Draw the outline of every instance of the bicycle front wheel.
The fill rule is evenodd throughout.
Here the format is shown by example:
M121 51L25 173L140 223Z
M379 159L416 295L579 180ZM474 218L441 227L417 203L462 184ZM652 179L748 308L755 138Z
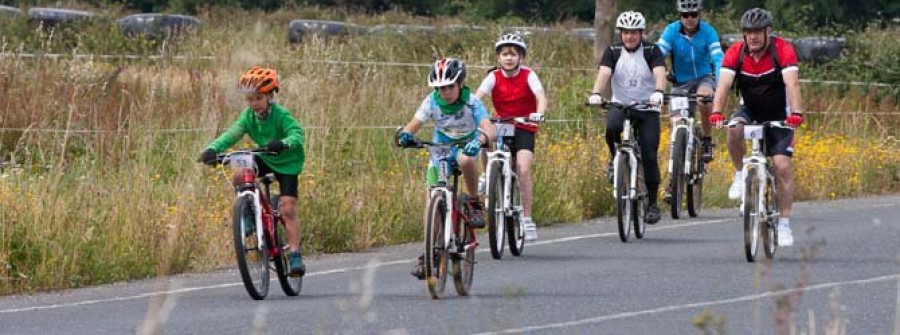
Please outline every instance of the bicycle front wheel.
M521 256L524 250L525 244L524 231L521 220L523 213L522 201L520 184L516 175L514 174L511 179L510 196L512 206L515 210L512 216L506 218L506 231L508 238L510 251L513 256Z
M758 206L759 200L758 188L759 184L757 177L755 168L749 168L745 171L744 190L744 200L742 206L742 210L744 222L744 243L745 255L748 262L754 262L757 252L760 232L759 223L760 215Z
M670 189L671 194L670 205L671 218L678 219L681 215L684 191L685 187L685 173L684 169L685 161L685 153L687 145L687 135L684 127L676 130L672 155L672 160L673 164L672 169Z
M627 155L623 154L618 161L615 173L615 178L617 187L616 192L616 212L617 216L619 237L622 242L627 242L629 238L634 211L633 208L633 202L628 198L630 187L630 165L627 158Z
M495 161L488 170L490 178L489 181L487 210L488 218L488 231L490 248L491 254L494 259L498 259L502 258L505 246L505 217L502 199L504 199L502 182L503 180L501 163Z
M250 296L256 300L262 300L267 296L269 285L269 256L265 244L260 244L258 234L263 233L256 230L256 209L250 195L236 199L233 208L233 240L238 267L244 287ZM249 232L245 227L253 227Z
M635 238L641 239L644 237L646 229L646 223L643 216L648 209L648 204L649 200L647 194L646 187L644 181L642 169L637 169L637 181L635 186L637 197L631 201L633 202L632 208L633 210L632 219Z
M437 192L429 200L425 216L425 254L424 260L426 281L427 287L433 299L441 299L446 285L448 266L449 261L447 248L444 244L444 225L446 216L449 215L449 205L443 193Z
M297 296L300 292L302 288L302 276L290 276L289 273L289 249L285 240L286 230L282 221L279 219L276 223L275 240L277 244L279 252L277 256L274 258L275 268L280 285L284 293L288 296Z

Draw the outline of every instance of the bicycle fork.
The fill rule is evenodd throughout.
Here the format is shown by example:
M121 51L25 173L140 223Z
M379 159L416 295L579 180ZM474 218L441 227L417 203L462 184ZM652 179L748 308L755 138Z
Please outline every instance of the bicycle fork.
M618 151L613 161L614 167L614 175L617 176L621 173L619 170L619 161L625 156L627 156L630 168L630 173L628 177L630 182L628 192L626 199L632 199L636 198L637 168L637 158L631 150L630 148L624 148L619 150ZM619 184L619 178L614 178L613 197L617 197L619 188L623 186Z
M237 194L237 199L249 195L253 199L254 213L254 218L257 234L256 234L258 241L257 245L260 249L268 247L264 240L263 235L264 230L263 226L262 213L263 209L260 201L259 190L258 188L254 188L256 189L239 191ZM242 231L242 235L243 234L247 233Z

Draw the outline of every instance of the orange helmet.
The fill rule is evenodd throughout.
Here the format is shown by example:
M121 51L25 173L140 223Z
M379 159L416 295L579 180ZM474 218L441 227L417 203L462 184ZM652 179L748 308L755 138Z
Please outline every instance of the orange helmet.
M262 68L259 66L254 66L241 76L238 83L238 90L244 92L265 94L278 91L279 87L276 69Z

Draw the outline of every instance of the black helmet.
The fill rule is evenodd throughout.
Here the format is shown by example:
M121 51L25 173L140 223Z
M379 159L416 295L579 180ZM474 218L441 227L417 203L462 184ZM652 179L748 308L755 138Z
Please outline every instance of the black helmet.
M698 12L703 9L703 5L702 0L677 0L676 5L678 12L685 13L689 13Z
M772 21L773 21L771 13L763 9L759 8L754 8L747 11L742 15L741 22L741 29L760 29L772 26Z

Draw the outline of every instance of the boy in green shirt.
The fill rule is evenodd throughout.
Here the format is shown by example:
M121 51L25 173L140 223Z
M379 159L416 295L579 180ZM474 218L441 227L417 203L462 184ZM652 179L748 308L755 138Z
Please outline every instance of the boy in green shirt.
M208 146L199 159L205 163L215 162L217 154L230 148L246 134L259 146L265 146L268 150L280 154L271 156L256 156L260 175L273 172L280 186L279 208L286 226L290 251L290 274L294 276L304 276L305 270L300 251L301 236L299 219L297 214L298 176L302 171L305 158L303 143L303 130L298 121L294 119L289 110L274 102L274 94L279 88L277 73L274 69L263 68L255 66L239 78L238 91L245 94L245 98L249 106L243 110L235 123Z

